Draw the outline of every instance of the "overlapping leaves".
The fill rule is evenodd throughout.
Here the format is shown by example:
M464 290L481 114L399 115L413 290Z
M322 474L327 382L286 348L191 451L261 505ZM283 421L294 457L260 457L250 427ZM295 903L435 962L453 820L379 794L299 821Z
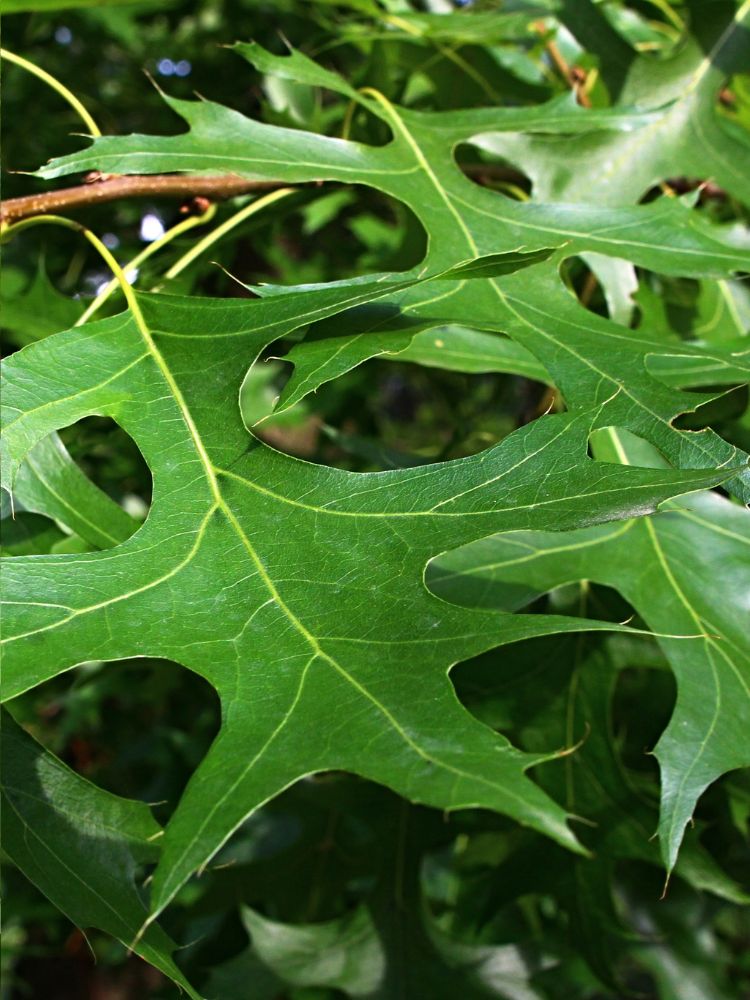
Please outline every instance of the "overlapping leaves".
M497 810L579 852L565 809L524 774L561 746L523 754L460 707L446 673L452 664L500 644L596 626L569 616L517 615L496 596L540 571L543 589L581 575L617 586L659 633L681 686L676 712L657 750L663 774L662 844L670 869L697 796L718 774L748 762L742 721L748 682L746 640L730 609L742 589L744 512L729 501L701 498L645 520L662 500L721 483L746 500L750 482L741 453L710 430L683 432L674 421L746 376L748 355L739 339L689 345L646 325L636 332L586 310L560 279L566 257L593 254L671 275L726 278L749 265L740 240L703 220L690 203L669 197L634 206L647 189L677 169L716 177L734 196L746 197L746 180L735 164L747 143L719 120L713 108L717 88L736 67L748 16L747 5L719 17L672 61L663 61L645 101L642 60L624 56L605 76L619 106L585 110L565 96L534 107L424 113L397 107L376 90L359 91L297 52L279 59L256 45L238 48L258 69L342 94L389 129L391 140L381 147L258 123L219 104L169 101L190 126L186 135L108 137L43 169L47 178L90 167L110 172L225 171L295 183L320 180L373 186L411 207L428 234L428 256L415 273L300 289L266 286L259 300L235 302L139 296L136 310L31 344L6 364L5 484L25 505L67 523L100 552L14 557L5 570L5 699L87 660L150 655L173 659L210 680L222 699L222 731L182 798L161 840L149 911L155 917L254 809L302 776L330 769L349 770L389 786L411 800L447 809L481 806ZM286 333L312 326L290 357L297 366L279 405L288 405L376 353L419 352L421 335L461 323L457 338L471 354L486 336L490 370L521 371L551 380L564 396L569 412L539 419L480 455L457 462L364 476L295 462L248 436L238 406L241 381L260 351ZM91 492L49 434L94 412L113 417L137 441L154 475L153 508L140 530ZM453 157L461 142L525 162L539 200L517 203L467 180ZM651 442L670 462L651 469L589 459L587 451L592 431L623 426ZM693 545L737 571L731 594L707 602L694 573L679 566ZM488 611L468 607L476 553L490 547L499 567ZM472 542L439 565L460 568L461 587L432 596L421 577L432 556ZM55 899L56 873L24 854L22 827L13 833L17 862ZM550 548L514 579L502 554L520 540ZM147 912L128 887L129 917L122 925L99 913L86 916L125 940ZM179 981L165 941L148 929L140 951ZM562 170L553 153L573 140L596 181ZM156 857L142 845L155 833L139 813L132 837L137 862ZM72 519L98 506L99 535ZM445 269L485 254L493 257L462 273ZM558 531L578 532L561 551ZM716 387L701 394L681 391L695 385ZM136 863L128 853L121 866L130 875Z
M371 185L409 205L429 235L428 265L439 268L485 254L561 247L560 256L500 288L495 280L479 286L460 284L404 292L397 304L410 319L438 314L443 322L458 322L505 332L540 359L571 406L604 403L607 421L644 436L681 468L745 464L736 451L708 429L687 436L672 427L674 417L710 398L693 395L690 401L658 382L644 367L643 354L664 350L652 336L636 347L618 325L590 315L566 290L554 271L561 258L582 252L594 252L631 261L663 273L719 277L747 267L748 253L701 220L687 205L670 198L631 208L593 204L519 203L469 182L454 161L455 146L487 131L560 133L569 136L630 130L638 121L645 130L653 123L652 112L586 111L565 98L532 108L473 109L465 112L421 113L396 107L376 91L360 93L300 54L276 58L253 44L238 50L261 68L341 92L387 124L393 139L384 146L373 146L261 124L227 108L207 102L168 101L190 126L188 134L171 137L106 137L95 141L89 150L53 161L39 173L47 177L94 167L107 171L140 173L213 168L257 178L299 182L324 179ZM740 11L720 40L720 53L743 28L745 13ZM742 499L750 498L746 471L731 486ZM719 349L720 364L733 365L744 359L729 349ZM603 336L611 342L605 352L600 348ZM331 344L331 353L338 355L341 344Z
M444 598L475 606L515 609L549 589L581 578L616 587L656 632L696 636L693 640L673 637L661 640L677 678L678 697L674 713L655 750L662 772L662 805L659 829L667 868L673 868L685 826L692 815L698 797L708 785L728 769L750 766L750 745L745 735L750 700L750 663L744 626L750 525L745 512L721 497L709 493L666 504L659 516L570 533L515 533L482 540L443 558L429 568L427 583ZM604 447L612 444L623 459L659 464L658 454L644 454L642 446L609 429ZM714 580L709 593L705 592L705 580Z
M11 490L14 468L40 439L57 428L95 411L114 417L138 442L155 478L153 506L144 528L114 549L82 556L17 557L5 568L5 698L10 697L87 658L114 659L137 655L168 656L209 678L225 706L223 731L184 795L164 838L162 860L154 881L154 907L161 909L193 870L205 862L250 810L306 772L348 768L390 785L410 797L447 808L482 804L508 813L576 848L562 811L522 774L538 758L521 755L459 710L445 672L451 663L494 645L534 635L582 627L569 618L504 618L443 605L424 591L420 574L429 557L452 545L508 528L560 528L642 513L670 495L716 482L721 473L628 469L587 459L587 440L603 408L539 420L473 460L364 477L298 463L248 438L235 403L244 374L259 347L292 327L353 302L352 290L340 287L244 304L144 299L144 315L122 316L34 344L6 364L5 474ZM380 283L357 287L355 300L382 294L389 287ZM76 370L60 371L59 352L77 357Z

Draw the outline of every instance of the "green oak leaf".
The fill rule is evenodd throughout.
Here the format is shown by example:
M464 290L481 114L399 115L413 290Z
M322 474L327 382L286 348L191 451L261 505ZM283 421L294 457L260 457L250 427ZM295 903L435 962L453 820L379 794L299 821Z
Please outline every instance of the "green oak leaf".
M491 280L496 301L486 304L479 294L473 294L471 311L468 316L460 295L448 296L437 304L426 303L415 311L403 304L399 313L388 313L386 303L378 303L376 308L358 310L343 327L320 325L286 356L296 367L279 400L279 410L292 405L325 382L371 357L391 351L398 353L411 344L416 333L441 325L438 320L417 319L420 313L439 309L441 317L460 322L470 317L473 324L486 330L503 329L525 353L522 357L498 361L496 371L518 371L527 354L537 358L571 409L601 400L608 421L646 437L677 465L741 463L741 454L708 428L698 432L683 432L674 426L674 418L712 399L714 394L678 391L681 386L733 384L750 380L750 354L741 341L707 345L670 341L642 330L632 331L583 309L543 263L518 273ZM731 482L741 499L750 499L748 472L743 472Z
M410 286L410 279L308 290L251 301L182 300L175 297L139 296L132 312L52 336L13 355L5 365L4 483L8 489L27 454L49 433L95 412L113 418L136 440L153 474L153 503L145 524L124 542L102 552L10 558L4 566L3 698L12 697L88 659L112 660L145 655L172 659L206 677L221 696L224 720L219 737L194 775L167 828L153 884L152 916L162 910L189 876L209 859L251 811L304 774L339 768L367 776L415 800L448 809L480 805L505 813L577 850L565 813L523 773L554 753L523 755L460 708L446 673L452 664L493 646L537 635L600 626L576 618L505 616L453 607L427 593L421 575L430 556L498 530L574 528L649 512L670 496L720 483L729 472L638 469L590 460L588 439L607 406L539 419L478 456L433 466L364 475L310 465L278 453L247 435L238 402L247 369L264 346L298 326ZM60 365L59 358L73 356L76 366Z
M135 531L140 524L93 483L80 469L73 460L57 434L53 433L37 443L27 454L13 484L13 506L15 510L24 510L44 515L63 524L96 548L106 548L124 541Z
M140 868L157 860L160 829L147 805L107 793L75 773L33 739L3 710L0 731L2 742L2 850L50 900L80 928L97 927L130 946L147 915L147 906L135 882ZM136 952L180 986L192 1000L201 1000L171 958L176 946L160 928L154 924L133 947Z
M38 173L48 178L91 167L121 173L210 169L231 171L255 178L299 182L327 180L370 185L410 206L430 237L426 265L438 271L476 257L560 248L549 259L513 274L464 283L455 280L405 289L395 304L403 314L418 321L427 318L505 333L536 357L572 408L602 404L610 424L622 426L648 439L680 468L743 464L737 450L709 429L693 434L674 427L673 419L708 398L672 391L650 374L644 363L644 339L657 354L656 337L632 335L620 326L591 314L568 292L559 275L560 261L571 255L591 252L625 260L667 274L725 277L748 267L750 256L718 227L709 223L685 202L667 196L647 205L615 207L593 203L517 202L468 181L453 158L456 146L488 131L558 134L566 138L631 131L639 113L653 124L653 112L581 109L567 95L533 108L479 108L456 112L419 112L397 107L375 90L354 91L344 80L299 53L284 57L273 56L256 46L238 46L240 53L263 68L330 88L358 103L390 128L392 141L380 147L263 124L209 101L189 102L167 98L169 104L190 126L186 134L168 137L140 136L97 138L88 150L54 160ZM745 469L728 485L742 500L750 501L750 473ZM280 288L259 289L265 298L289 294Z
M657 516L569 533L513 533L482 540L443 557L429 567L426 579L430 587L443 598L472 606L514 610L540 593L566 582L585 579L615 587L660 636L659 642L675 674L678 691L674 712L654 751L661 768L662 784L659 832L663 859L669 872L674 867L684 831L701 793L725 772L750 765L750 741L747 735L747 716L750 705L750 646L746 629L748 585L750 581L750 515L722 497L710 493L670 502ZM616 455L626 462L630 453L643 463L644 445L615 430L607 431ZM645 456L650 465L659 463L654 453Z
M750 330L750 294L746 285L738 281L701 282L696 308L696 322L691 332L698 338L711 342L732 340L747 335Z
M594 393L595 378L614 388L622 384L622 372L631 372L627 387L633 422L638 420L642 428L657 415L653 404L658 398L663 417L651 426L668 452L671 420L683 407L691 409L710 397L665 392L664 387L681 388L737 384L750 380L750 353L744 337L713 344L667 340L644 330L629 331L595 314L587 314L584 327L577 302L559 290L556 284L537 274L538 300L546 303L517 317L512 329L518 340L453 325L442 333L443 320L413 317L405 310L378 304L359 308L347 316L346 323L331 321L314 325L303 341L293 346L282 359L295 365L275 407L280 413L331 380L373 357L416 361L424 365L471 372L509 372L551 383L551 377L537 358L543 356L566 389L566 400L572 404L586 399L585 388ZM611 347L594 366L590 364L585 382L571 345L576 344L593 357L596 340ZM476 310L472 319L489 330L494 324L492 316L483 317ZM548 334L554 316L565 335ZM556 355L546 352L545 341L557 349ZM507 295L508 301L523 301Z
M60 529L47 518L37 514L22 511L4 520L2 527L2 537L0 547L0 554L7 556L41 554L53 551L53 547L68 537Z
M498 371L514 373L549 383L549 375L531 352L513 340L453 324L447 327L441 319L416 319L397 307L374 303L351 311L345 316L315 324L300 343L294 346L282 359L294 365L294 370L276 402L275 412L280 413L294 406L310 393L367 360L376 356L396 361L414 361L426 366L475 373Z
M63 295L52 285L44 266L41 262L32 281L27 283L23 274L11 266L4 266L0 280L0 303L2 307L2 327L11 333L21 345L28 343L75 324L83 310L81 304L72 298Z
M526 131L488 133L471 139L477 147L519 165L532 181L534 196L543 201L583 202L617 206L637 202L647 191L666 179L686 177L698 181L710 180L743 202L750 203L750 183L745 165L750 157L750 135L723 121L716 108L719 92L729 74L746 70L749 64L747 35L750 28L750 6L747 2L736 8L733 4L694 2L688 5L693 15L693 36L688 36L672 57L658 60L632 52L626 82L621 92L622 110L652 113L629 130L593 132L579 137L573 146L565 137ZM592 2L581 0L592 21L603 21L603 14ZM597 50L605 61L611 58L612 50L609 39ZM609 113L619 110L615 103Z
M542 382L550 382L549 374L531 353L510 338L496 336L460 326L454 325L423 330L409 338L407 346L400 350L389 349L383 356L386 360L415 362L423 366L474 374L494 372L504 372L521 375ZM283 360L292 360L288 353Z

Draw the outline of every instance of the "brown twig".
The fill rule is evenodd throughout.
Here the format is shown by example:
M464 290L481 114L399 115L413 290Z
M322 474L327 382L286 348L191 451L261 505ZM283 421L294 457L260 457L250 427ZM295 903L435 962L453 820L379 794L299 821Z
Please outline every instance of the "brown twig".
M79 208L94 204L135 197L168 197L188 200L198 197L221 200L252 192L272 190L285 185L282 181L249 180L232 174L216 175L181 174L137 175L109 175L89 174L86 183L73 187L3 200L0 204L0 222L7 225L32 216Z
M578 103L585 107L591 107L591 101L585 89L587 75L580 67L570 66L554 41L550 40L546 43L546 48L551 60L558 71L572 87L575 93Z
M33 216L75 209L126 198L149 197L177 198L192 202L198 199L222 200L249 193L279 189L287 183L280 180L249 180L233 174L210 175L190 174L118 175L101 174L95 171L87 175L86 182L78 186L8 199L0 201L0 224L7 226ZM475 176L479 183L485 183L488 178L498 177L520 182L526 179L519 172L491 164L471 164L461 168L471 176Z

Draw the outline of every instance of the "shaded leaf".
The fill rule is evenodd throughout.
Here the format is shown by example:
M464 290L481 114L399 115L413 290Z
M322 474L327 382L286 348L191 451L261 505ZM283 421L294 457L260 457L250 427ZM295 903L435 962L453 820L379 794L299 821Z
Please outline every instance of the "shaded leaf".
M616 588L660 636L659 641L678 679L678 699L670 722L655 750L662 771L662 801L659 829L663 857L669 871L674 866L682 836L699 796L721 773L750 764L750 745L745 735L750 679L750 653L744 621L750 562L746 549L750 541L748 513L713 493L673 502L656 517L562 535L551 533L517 533L485 539L432 563L426 577L429 586L443 598L474 606L513 610L542 592L570 581L588 579ZM624 461L637 444L610 430L616 452Z
M143 866L159 857L155 841L161 831L146 805L110 795L80 777L28 736L4 710L0 730L2 738L2 836L4 853L80 928L96 927L113 935L163 972L195 1000L201 1000L174 963L172 953L176 947L158 926L151 926L135 945L134 941L148 911L136 883Z

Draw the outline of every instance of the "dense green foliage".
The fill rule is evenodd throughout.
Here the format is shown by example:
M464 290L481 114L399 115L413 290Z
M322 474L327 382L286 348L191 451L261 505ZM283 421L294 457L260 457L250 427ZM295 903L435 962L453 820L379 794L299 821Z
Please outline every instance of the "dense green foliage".
M95 987L122 995L230 1000L492 996L518 1000L750 997L750 782L749 348L750 2L647 2L387 0L102 4L8 0L4 22L5 153L3 185L7 197L53 190L92 170L107 175L224 174L277 186L212 205L126 198L3 227L3 526L2 827L6 898L2 996L87 997ZM105 134L83 139L72 91ZM85 931L100 966L94 973L72 924ZM13 53L53 75L48 88Z

